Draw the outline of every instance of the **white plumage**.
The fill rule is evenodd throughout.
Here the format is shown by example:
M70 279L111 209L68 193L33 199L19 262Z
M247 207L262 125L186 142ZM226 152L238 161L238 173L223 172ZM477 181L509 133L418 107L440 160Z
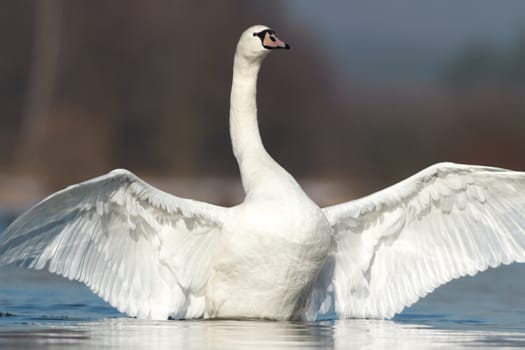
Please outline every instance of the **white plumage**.
M235 54L230 113L230 128L234 153L238 161L246 199L238 206L227 208L173 196L154 188L126 170L115 170L108 174L67 188L48 197L13 222L0 237L0 264L15 263L29 268L44 269L83 282L111 305L131 316L150 319L219 317L240 318L299 319L313 320L322 316L388 318L447 281L503 264L525 260L525 174L502 169L446 163L436 164L393 186L364 198L322 209L310 200L293 178L268 155L261 141L258 129L255 95L258 72L263 59L272 49L289 47L265 26L254 26L243 32Z
M391 317L444 283L465 275L473 275L488 268L517 261L525 262L525 174L496 168L445 163L440 163L432 166L409 178L389 188L360 199L323 209L334 230L336 244L333 283L335 299L335 310L340 317Z
M150 186L126 170L115 170L108 174L65 189L52 195L17 219L4 233L4 239L0 247L1 261L37 269L48 268L50 272L83 282L105 300L122 312L141 318L166 319L171 315L182 318L202 316L207 277L210 266L210 245L215 243L221 228L225 209L211 205L169 195Z

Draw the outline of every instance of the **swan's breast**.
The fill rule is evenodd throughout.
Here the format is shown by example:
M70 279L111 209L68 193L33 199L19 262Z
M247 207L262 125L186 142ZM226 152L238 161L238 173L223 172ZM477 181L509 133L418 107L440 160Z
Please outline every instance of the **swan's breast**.
M225 222L220 243L215 257L212 276L209 282L207 303L208 315L220 317L265 317L275 319L288 319L299 314L303 311L313 283L326 257L331 238L330 228L320 210L308 203L274 202L258 201L254 203L246 202L231 210L231 215Z

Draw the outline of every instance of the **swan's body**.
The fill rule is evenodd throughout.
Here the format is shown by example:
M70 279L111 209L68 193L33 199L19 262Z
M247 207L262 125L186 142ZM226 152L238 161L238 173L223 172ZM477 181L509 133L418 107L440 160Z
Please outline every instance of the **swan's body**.
M257 77L261 63L269 50L261 51L258 40L254 40L253 33L263 33L267 27L255 27L247 30L241 37L235 55L231 98L230 127L234 153L239 164L246 196L244 203L230 209L224 221L221 240L218 244L214 267L207 289L206 312L210 317L238 317L286 319L302 317L309 293L326 256L330 242L330 226L318 206L310 200L291 175L275 162L265 150L259 135L255 100Z
M255 26L243 32L236 51L231 99L230 124L233 149L238 162L246 195L244 202L230 209L173 196L155 189L126 170L116 170L108 174L67 188L52 195L15 220L0 238L0 264L14 263L36 269L48 268L52 272L83 282L112 305L131 316L154 319L179 318L230 318L315 319L325 314L346 317L388 318L451 279L515 261L525 261L525 174L502 169L446 163L436 164L391 187L361 199L321 209L305 194L294 178L273 160L263 147L257 126L256 85L260 64L271 48L288 48L265 26Z

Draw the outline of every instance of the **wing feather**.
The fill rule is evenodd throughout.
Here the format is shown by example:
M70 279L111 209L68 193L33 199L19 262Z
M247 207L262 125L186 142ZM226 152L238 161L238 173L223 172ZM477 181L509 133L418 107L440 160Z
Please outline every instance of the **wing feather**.
M122 312L141 318L165 319L169 316L178 318L201 317L204 311L204 296L214 245L222 227L225 208L173 196L154 188L126 170L115 170L109 174L69 187L50 196L19 217L3 233L0 244L0 265L14 263L20 266L37 269L47 268L50 272L83 282L98 295Z
M389 318L442 284L459 277L476 273L498 265L525 261L525 173L509 171L504 169L448 163L438 163L403 181L384 190L363 198L323 209L334 230L336 258L332 281L335 301L335 312L341 317L356 317Z

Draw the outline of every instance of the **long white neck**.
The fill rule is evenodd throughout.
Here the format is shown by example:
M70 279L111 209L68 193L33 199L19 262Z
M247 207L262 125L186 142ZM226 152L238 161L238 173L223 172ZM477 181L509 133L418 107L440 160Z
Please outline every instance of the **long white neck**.
M256 98L257 78L263 58L262 57L256 60L250 60L240 54L236 53L234 60L233 75L230 106L230 131L233 149L234 154L238 162L244 187L247 193L255 187L256 170L274 163L277 168L278 166L268 154L263 146L258 128Z
M266 153L260 137L257 119L256 92L257 86L257 79L262 60L254 61L250 61L240 55L236 54L234 61L230 108L230 130L234 154L240 164L244 158L252 156L256 153Z

